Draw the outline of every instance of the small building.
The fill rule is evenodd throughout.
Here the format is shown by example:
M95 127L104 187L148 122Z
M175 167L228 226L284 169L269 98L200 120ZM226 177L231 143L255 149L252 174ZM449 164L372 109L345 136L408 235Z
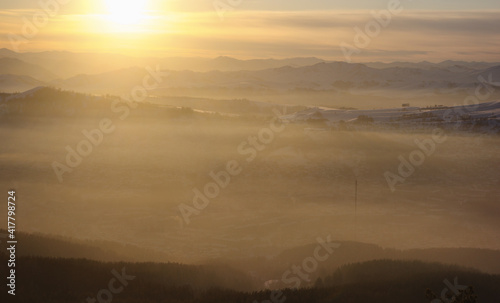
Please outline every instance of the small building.
M402 106L404 108L410 107L410 103L403 103Z

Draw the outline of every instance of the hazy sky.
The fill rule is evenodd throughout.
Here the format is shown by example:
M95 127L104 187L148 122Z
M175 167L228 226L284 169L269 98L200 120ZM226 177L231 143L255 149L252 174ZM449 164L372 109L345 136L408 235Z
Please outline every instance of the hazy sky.
M41 3L54 4L57 0L29 0L7 1L1 0L0 5L0 47L25 51L61 50L97 52L105 51L140 55L183 56L197 56L212 57L222 55L245 58L312 56L335 60L350 59L355 62L372 61L440 61L450 59L476 61L500 61L500 0L403 0L399 2L400 11L391 13L389 22L384 26L377 23L370 11L386 11L394 0L336 1L317 0L301 1L277 0L220 0L219 13L215 9L213 0L149 0L144 1L110 0L59 0L58 6L48 5L49 18L45 19ZM367 24L374 25L372 34L366 41Z
M335 10L352 9L379 9L387 6L388 0L353 0L349 1L341 0L309 0L305 1L275 0L242 0L239 6L241 10L247 9L260 10L276 10L280 11L299 10L314 10L331 9ZM457 10L500 9L500 2L496 0L478 0L474 1L468 0L407 0L402 2L410 9L447 10ZM213 6L213 0L145 0L150 3L152 8L158 9L167 7L173 10L194 11L211 10ZM0 5L1 9L35 9L39 7L39 0L1 0ZM106 1L94 0L61 0L65 7L88 7ZM240 0L231 0L232 2L226 1L222 1L228 3L236 3ZM40 0L44 3L48 3L53 0ZM122 0L125 4L128 0Z

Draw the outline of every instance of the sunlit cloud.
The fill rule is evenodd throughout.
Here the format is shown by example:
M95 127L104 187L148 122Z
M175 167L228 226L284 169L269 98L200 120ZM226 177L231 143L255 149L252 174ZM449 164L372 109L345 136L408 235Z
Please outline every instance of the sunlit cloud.
M314 56L334 60L343 60L340 42L352 42L356 33L353 28L364 26L372 17L369 11L338 11L236 11L228 13L226 20L222 23L215 12L163 13L143 13L141 22L129 24L118 22L104 13L100 14L68 14L55 16L36 38L24 45L22 51L51 49L75 51L110 51L124 53L154 53L163 55L188 56L193 55L209 57L223 55L247 58ZM500 11L418 11L412 10L393 17L392 23L361 53L352 59L357 62L370 61L424 60L437 61L451 59L477 61L500 61L500 33ZM0 13L1 35L0 42L2 47L9 48L9 42L6 36L9 32L20 33L23 23L21 16L29 16L30 11L10 10Z

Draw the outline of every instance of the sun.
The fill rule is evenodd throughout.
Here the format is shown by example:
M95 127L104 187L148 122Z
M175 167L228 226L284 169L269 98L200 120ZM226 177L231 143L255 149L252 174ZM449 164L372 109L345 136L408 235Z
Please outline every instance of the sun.
M137 0L133 1L129 0L104 0L107 8L108 14L107 18L111 21L118 24L127 25L132 25L141 23L145 19L146 15L146 11L147 1L142 0Z

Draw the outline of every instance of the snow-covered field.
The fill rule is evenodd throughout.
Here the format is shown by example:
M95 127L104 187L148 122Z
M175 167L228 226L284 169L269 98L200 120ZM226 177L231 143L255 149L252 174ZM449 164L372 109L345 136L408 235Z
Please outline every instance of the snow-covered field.
M351 110L337 109L325 107L312 107L302 111L289 115L282 116L281 118L289 122L305 121L312 119L325 119L330 123L337 123L341 121L348 122L354 122L362 115L372 117L374 122L385 123L400 121L402 124L406 121L417 122L425 122L425 119L434 118L438 122L455 122L465 115L472 119L479 119L484 118L492 120L500 120L500 101L493 101L489 102L469 105L461 105L446 107L429 108L413 107L406 107L382 109L364 110Z

